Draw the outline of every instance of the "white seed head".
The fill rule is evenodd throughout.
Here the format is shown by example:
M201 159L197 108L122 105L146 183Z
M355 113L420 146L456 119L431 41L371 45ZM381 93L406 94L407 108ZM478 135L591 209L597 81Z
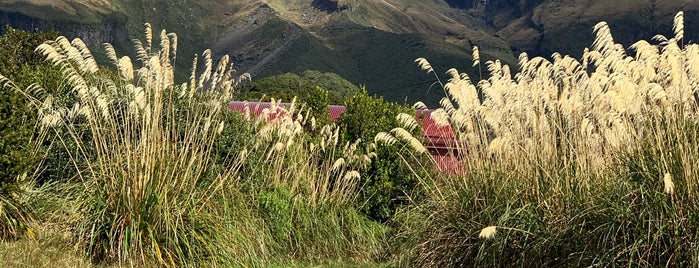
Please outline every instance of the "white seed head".
M417 58L415 61L422 70L427 72L428 73L433 72L433 69L429 62L424 58Z
M665 193L670 195L674 194L674 185L672 176L670 173L666 173L664 176L663 180L664 184L664 191Z
M338 158L334 163L331 170L336 171L341 168L345 165L345 161L344 158Z
M495 226L489 226L482 229L479 234L479 238L488 239L494 237L497 231L497 227Z

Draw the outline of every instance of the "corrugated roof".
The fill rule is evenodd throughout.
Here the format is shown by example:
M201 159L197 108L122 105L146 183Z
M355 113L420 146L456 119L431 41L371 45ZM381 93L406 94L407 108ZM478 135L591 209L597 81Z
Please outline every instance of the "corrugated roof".
M465 149L467 145L464 143L459 144L455 139L454 133L450 125L442 126L438 125L431 117L431 110L424 109L416 111L416 120L422 125L422 135L425 141L425 146L433 156L437 166L442 171L451 174L461 174L464 172L463 167L462 156L459 156L459 152ZM228 109L243 112L249 112L256 116L267 115L267 120L272 120L280 115L284 111L280 109L271 112L272 104L268 102L259 102L231 101L228 105ZM329 118L336 122L342 114L346 112L346 107L341 105L329 105ZM286 107L290 107L291 103L278 103L277 106Z

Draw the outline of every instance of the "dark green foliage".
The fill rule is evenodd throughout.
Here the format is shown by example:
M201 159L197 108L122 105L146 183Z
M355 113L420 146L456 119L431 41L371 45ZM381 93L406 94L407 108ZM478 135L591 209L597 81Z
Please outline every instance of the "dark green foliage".
M0 73L16 84L17 88L7 86L0 89L0 184L12 183L17 176L27 171L36 164L37 160L32 154L29 142L33 133L35 114L33 107L29 107L28 103L24 95L16 89L23 89L33 83L50 80L50 67L42 61L41 56L33 51L35 47L47 40L55 38L57 33L29 33L7 27L5 34L0 39Z
M255 140L255 134L252 127L252 122L248 121L242 113L230 111L228 111L222 114L222 119L225 125L223 130L216 140L214 153L218 155L219 160L223 162L230 162L235 155L237 153L247 146L254 144Z
M34 48L46 40L55 38L57 33L30 33L13 29L8 27L0 40L0 73L15 84L5 83L0 88L0 219L0 238L12 237L30 230L28 224L31 217L29 211L18 201L18 197L22 192L17 185L19 177L24 173L31 173L40 159L34 151L30 142L34 133L34 124L36 120L35 107L30 106L26 96L20 91L33 83L42 83L46 85L58 87L57 77L61 74L47 64L43 62L40 55L34 52Z
M241 89L236 97L238 99L252 101L269 101L273 98L278 101L289 102L295 98L297 99L297 103L304 105L317 120L320 124L329 123L328 114L328 104L341 104L348 97L358 92L359 88L348 81L337 75L332 73L321 73L317 71L306 71L301 76L292 73L288 73L265 78L260 80L248 83Z
M413 159L405 159L411 163L405 163L399 152L406 154L408 147L400 145L392 146L382 144L377 147L376 152L377 156L367 168L361 172L366 182L360 192L360 198L359 202L363 205L362 210L374 220L385 221L391 218L398 207L407 203L408 197L415 199L420 195L415 189L418 183L417 176L425 177L426 173L423 171L429 169L416 168L417 175L410 169L410 165L417 167L430 162L423 161L419 164ZM357 139L361 139L364 146L359 146L362 148L374 141L376 134L383 131L387 131L400 126L396 118L399 113L415 114L414 109L395 103L386 102L380 97L369 96L367 92L364 90L348 99L345 103L347 110L341 117L338 123L342 131L343 142L352 142ZM419 134L419 128L413 134Z
M59 35L55 32L42 32L32 33L15 29L8 27L0 40L0 74L5 76L16 85L18 89L24 90L32 84L40 84L43 89L25 93L40 99L45 98L47 94L53 95L55 104L65 104L69 99L68 88L64 85L60 69L43 60L42 55L34 51L37 46L48 40L53 40ZM28 142L34 132L34 122L36 122L36 107L29 107L26 95L7 87L2 89L0 102L0 106L3 111L0 120L2 141L0 147L0 173L3 178L14 177L24 172L36 165L40 159L34 157ZM38 181L45 181L49 178L62 178L68 176L65 172L65 166L69 163L68 151L60 148L64 146L57 146L55 153L49 155L45 162L44 169Z
M292 73L287 73L268 77L246 84L240 91L238 98L253 101L267 101L273 98L278 100L291 101L294 97L298 97L302 100L310 95L316 94L316 88L320 87L328 91L328 104L342 104L346 98L353 95L359 91L359 88L355 85L334 73L323 73L316 71L306 71L299 75Z
M329 123L329 95L328 91L320 87L316 86L315 88L306 92L300 98L301 102L303 102L310 113L313 116L317 119L319 123L324 124Z
M337 74L328 72L327 73L323 73L313 70L307 70L301 74L301 77L311 84L328 90L329 94L329 104L342 104L344 100L359 92L360 91L359 87L347 80Z
M33 122L32 121L33 115L20 93L9 87L6 87L0 91L0 189L4 188L1 184L13 183L17 176L28 170L37 161L31 155L31 147L29 143L32 135Z

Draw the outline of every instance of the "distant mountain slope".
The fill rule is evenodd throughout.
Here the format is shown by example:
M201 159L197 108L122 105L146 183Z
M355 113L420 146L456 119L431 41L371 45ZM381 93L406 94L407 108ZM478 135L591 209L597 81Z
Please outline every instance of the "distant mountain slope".
M516 55L521 51L548 56L554 51L577 55L592 41L591 26L601 20L608 20L618 41L629 43L640 38L648 38L657 33L671 33L672 16L679 10L685 10L687 34L694 40L699 32L696 20L699 0L676 1L672 0L491 0L484 6L477 0L412 1L406 0L106 0L0 0L0 23L26 29L57 29L68 36L79 36L94 47L104 42L115 43L121 51L130 52L131 38L142 38L143 22L150 22L156 30L164 28L180 37L177 66L185 71L191 64L192 56L212 47L215 55L230 54L239 71L251 72L255 78L289 72L299 73L309 69L337 73L355 83L365 84L370 92L380 94L391 100L412 102L426 99L433 103L444 93L432 85L434 78L423 73L412 63L416 57L426 57L440 73L453 66L476 76L478 72L471 65L471 52L473 45L479 45L482 61L498 58L513 65ZM185 78L188 72L181 72Z
M648 40L657 34L672 35L672 20L677 11L684 11L686 40L699 40L699 0L536 0L491 0L487 10L487 20L497 31L496 35L504 39L511 44L514 51L532 51L536 54L548 56L554 52L559 52L579 56L583 48L589 46L593 39L591 27L600 21L606 21L610 26L615 39L623 44L628 45L640 39Z

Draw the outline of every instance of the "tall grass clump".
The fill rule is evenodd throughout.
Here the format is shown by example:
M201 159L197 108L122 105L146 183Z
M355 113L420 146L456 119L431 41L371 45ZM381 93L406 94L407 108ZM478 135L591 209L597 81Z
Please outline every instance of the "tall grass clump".
M205 70L200 76L193 73L189 84L175 85L172 63L176 56L177 36L163 31L160 36L160 49L153 49L151 27L146 27L146 44L136 41L139 68L135 67L129 57L118 58L109 44L105 45L108 57L116 67L119 75L114 77L101 71L88 48L79 38L69 42L64 36L45 43L36 48L50 61L61 68L64 78L78 97L76 102L66 107L54 106L51 95L41 103L39 114L43 132L65 131L78 149L70 157L77 168L80 161L88 164L76 171L84 189L79 197L81 214L76 227L77 236L93 260L116 260L122 262L143 262L152 261L172 265L219 256L223 250L219 231L222 226L211 201L229 177L224 173L209 174L212 145L224 126L221 122L220 116L236 82L225 56L214 70L209 51L204 52Z
M272 261L281 262L290 259L302 261L343 260L357 262L378 261L384 256L386 228L370 220L358 212L360 208L357 204L358 193L363 185L363 178L359 171L371 163L373 146L359 148L359 141L342 143L339 126L331 125L318 125L310 110L293 105L290 109L274 106L265 112L254 124L256 139L245 148L246 160L237 172L240 188L250 193L265 224L264 230L269 231L268 245L275 254ZM269 124L266 117L276 117ZM278 118L280 109L283 113Z
M330 260L362 263L380 261L385 255L386 228L358 213L357 196L362 184L359 169L371 162L372 154L357 149L358 142L340 143L338 126L317 124L308 107L270 108L260 118L225 111L232 92L248 75L236 76L226 55L215 65L210 50L195 58L188 83L176 84L173 65L176 59L177 35L164 31L154 37L150 25L146 24L145 41L135 40L136 58L118 57L111 44L103 45L112 68L98 65L91 52L80 39L69 40L62 36L38 46L37 51L61 71L63 82L70 86L75 102L60 101L37 83L22 91L38 111L36 141L48 156L57 148L71 161L65 168L75 170L70 180L59 180L48 183L30 204L41 218L40 224L64 227L75 242L93 262L126 265L193 266L255 266L290 263L316 263ZM3 78L2 83L21 91L8 80Z
M555 53L549 60L540 57L530 58L524 53L519 58L518 74L498 61L487 61L488 79L473 83L466 74L453 69L446 73L451 77L443 87L447 95L432 114L435 121L451 126L462 145L463 164L468 172L462 176L446 176L433 180L422 180L430 192L428 201L402 211L396 250L401 263L432 266L513 265L531 266L536 265L554 266L569 265L696 266L699 262L697 202L699 170L695 164L699 159L697 148L699 45L682 43L683 15L675 16L675 37L655 36L654 42L638 41L627 50L615 43L606 23L602 22L593 27L596 37L591 49L586 49L581 60ZM425 59L419 59L420 66L434 72Z

